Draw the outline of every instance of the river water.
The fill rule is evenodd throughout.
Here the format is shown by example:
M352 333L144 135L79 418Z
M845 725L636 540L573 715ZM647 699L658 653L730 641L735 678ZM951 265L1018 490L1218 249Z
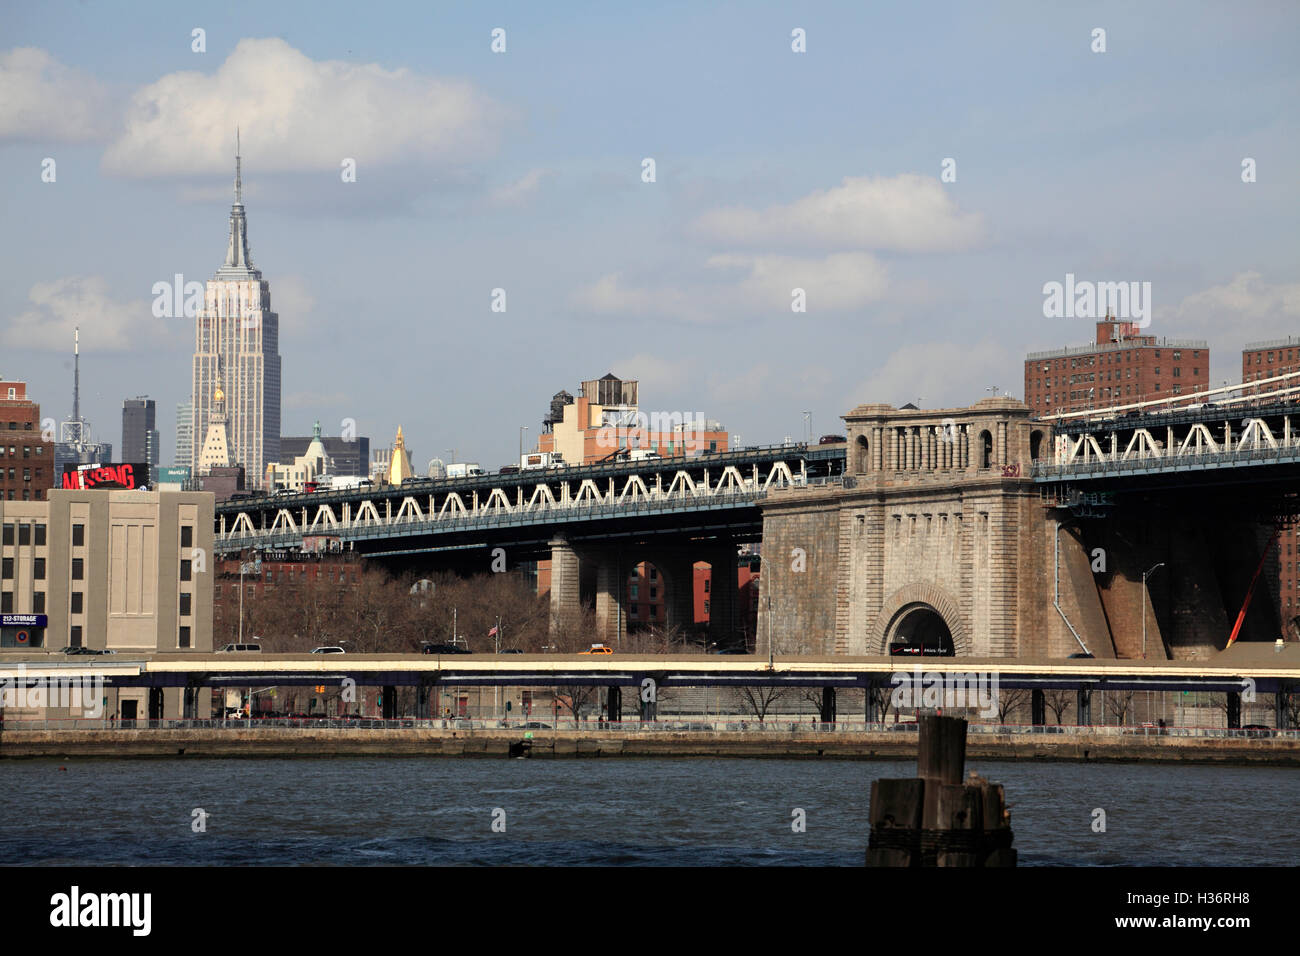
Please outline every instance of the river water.
M868 838L869 783L875 778L912 776L915 762L748 759L545 759L431 758L185 759L8 760L0 763L0 858L5 864L388 865L861 865ZM1300 856L1300 770L1281 768L967 761L970 768L1005 786L1021 865L1293 865ZM205 833L192 829L197 807L205 811ZM1094 831L1097 810L1104 811L1105 832Z

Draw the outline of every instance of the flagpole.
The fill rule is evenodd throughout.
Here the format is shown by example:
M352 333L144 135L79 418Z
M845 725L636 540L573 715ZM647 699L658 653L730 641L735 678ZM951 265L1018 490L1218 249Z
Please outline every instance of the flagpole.
M494 712L498 721L500 721L500 686L498 684L494 686ZM497 654L500 654L501 635L500 626L500 615L497 615L497 625L495 630L496 650Z

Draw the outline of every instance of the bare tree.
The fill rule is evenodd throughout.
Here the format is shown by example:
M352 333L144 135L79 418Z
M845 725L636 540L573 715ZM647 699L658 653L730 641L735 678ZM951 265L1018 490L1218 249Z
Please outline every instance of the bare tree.
M1134 696L1134 691L1111 691L1105 695L1106 709L1116 717L1117 724L1121 726L1126 724L1128 715L1131 709Z
M995 705L997 709L999 724L1007 724L1009 716L1022 710L1025 703L1029 700L1030 691L1023 689L1010 689L1000 688L995 700Z
M1044 692L1044 704L1053 714L1058 725L1062 723L1063 714L1074 704L1074 692L1063 690L1048 690Z
M774 704L786 696L789 688L767 685L745 686L737 688L738 697L755 715L761 723Z

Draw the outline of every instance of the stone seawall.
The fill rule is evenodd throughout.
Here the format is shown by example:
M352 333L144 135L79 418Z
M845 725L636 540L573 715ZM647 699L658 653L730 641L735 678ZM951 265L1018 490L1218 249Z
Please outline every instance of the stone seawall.
M217 730L7 731L0 733L0 758L129 757L176 757L467 756L506 758L510 744L521 741L519 732L418 730L277 729ZM916 760L916 735L901 733L749 733L564 731L534 733L532 757L747 757ZM1259 739L1015 734L1011 735L970 734L966 750L969 758L1009 760L1063 760L1113 762L1142 761L1300 766L1300 739Z

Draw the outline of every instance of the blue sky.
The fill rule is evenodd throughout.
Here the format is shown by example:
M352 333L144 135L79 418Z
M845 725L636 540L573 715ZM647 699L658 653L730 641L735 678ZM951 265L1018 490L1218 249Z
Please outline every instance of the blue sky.
M0 244L0 374L28 379L45 415L64 419L71 410L71 325L83 329L83 410L100 438L119 442L121 399L143 393L158 400L165 461L172 455L174 404L188 397L193 320L152 318L152 285L177 273L203 282L225 256L235 124L243 129L245 195L252 249L281 318L285 434L306 434L318 418L329 435L348 417L378 446L402 424L418 465L451 449L493 468L514 458L521 424L535 437L551 395L609 371L640 380L643 409L704 413L750 444L800 436L804 409L820 435L857 402L969 405L994 385L1019 397L1025 351L1090 341L1090 320L1043 318L1043 284L1065 278L1152 282L1155 335L1210 340L1214 381L1238 377L1244 343L1300 333L1297 170L1300 14L1294 4L1001 4L593 4L51 4L0 10ZM342 158L357 160L356 183L341 182ZM507 312L490 311L492 289L506 289ZM794 287L806 290L807 312L790 311ZM806 53L791 51L792 29L806 30ZM191 51L193 28L206 30L206 53ZM940 181L943 159L956 160L956 182ZM1257 182L1241 182L1245 157L1256 160ZM506 53L490 50L495 27L506 30ZM641 181L643 158L656 160L656 182ZM41 182L43 159L56 160L56 182ZM1106 30L1106 52L1092 52L1094 28Z

